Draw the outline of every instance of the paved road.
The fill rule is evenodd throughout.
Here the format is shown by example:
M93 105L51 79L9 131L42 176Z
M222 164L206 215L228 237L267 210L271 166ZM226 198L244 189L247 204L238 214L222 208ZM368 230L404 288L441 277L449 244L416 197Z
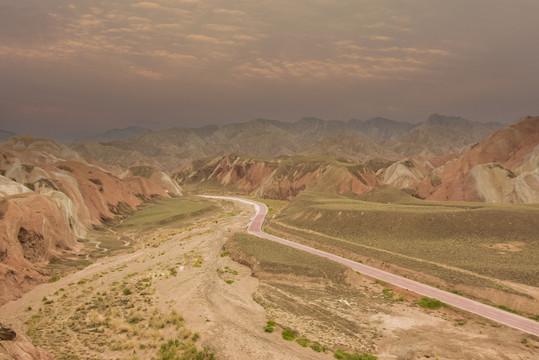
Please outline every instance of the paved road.
M255 206L256 213L247 226L247 230L250 234L323 257L342 264L371 277L381 280L428 297L435 298L447 304L476 314L534 335L539 337L539 323L533 320L516 315L466 298L458 295L425 285L409 279L390 273L332 254L300 244L274 236L263 232L262 227L268 210L265 204L250 200L235 197L213 196L206 196L204 197L238 201Z

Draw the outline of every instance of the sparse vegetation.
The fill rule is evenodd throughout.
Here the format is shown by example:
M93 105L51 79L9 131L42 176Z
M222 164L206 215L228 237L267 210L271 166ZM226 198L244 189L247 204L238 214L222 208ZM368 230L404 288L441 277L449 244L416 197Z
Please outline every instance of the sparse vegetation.
M129 168L130 171L132 175L136 176L140 176L146 178L150 178L156 170L153 167L149 166L134 166Z
M537 286L537 279L535 275L536 259L539 254L539 245L534 241L536 230L532 225L539 214L539 208L531 205L441 202L419 200L396 190L381 189L374 192L361 195L362 200L324 194L303 193L273 220L268 218L266 228L276 234L289 234L308 239L310 245L335 253L339 249L350 255L360 253L364 256L436 276L450 283L502 288L493 281L469 273ZM526 251L505 252L502 256L492 245L510 242L523 243ZM438 264L464 269L467 273L440 266ZM388 219L381 223L380 218Z
M343 360L375 360L379 359L375 356L367 353L358 354L360 353L349 353L345 351L341 350L337 350L333 352L336 359Z
M417 302L418 305L424 308L431 309L438 309L445 305L444 303L439 300L433 298L427 297L422 297L422 299L418 301Z
M270 333L274 332L274 327L272 326L267 325L264 327L264 331Z
M52 283L57 281L62 277L59 275L55 275L53 276L49 279L49 283Z
M318 342L314 342L310 344L310 348L315 351L318 352L325 352L326 350L325 346L323 346Z
M206 215L210 212L217 210L210 202L200 199L191 199L183 198L163 199L158 199L148 202L139 210L134 213L117 226L117 230L148 230L153 229L157 226L175 226L199 216Z
M274 326L276 325L275 321L271 320L268 320L266 326L264 327L264 331L270 333L272 333L274 330Z
M296 337L296 335L292 330L288 329L284 329L282 332L282 338L286 340L293 341Z
M304 347L308 347L310 343L310 340L305 338L298 338L297 340L296 338L296 342L301 346Z
M123 280L110 282L108 291L96 291L91 284L99 278L99 274L86 280L83 287L70 291L71 296L61 295L62 291L57 291L53 296L43 297L42 302L44 306L31 316L26 323L28 327L27 333L35 343L48 349L59 359L98 359L103 352L114 352L118 358L130 358L135 355L141 359L157 358L162 359L214 359L213 353L207 349L198 349L195 343L201 335L197 331L193 333L184 326L183 317L172 309L167 313L160 310L154 303L151 277L135 273L131 273L124 276ZM84 353L80 353L80 346L84 346Z

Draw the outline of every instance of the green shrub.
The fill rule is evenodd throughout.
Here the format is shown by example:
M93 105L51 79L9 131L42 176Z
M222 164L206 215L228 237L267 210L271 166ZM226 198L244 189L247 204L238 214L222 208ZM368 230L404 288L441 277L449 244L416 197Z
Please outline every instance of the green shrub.
M49 283L52 283L57 281L62 277L58 275L54 275L56 276L52 276L49 280Z
M432 298L424 296L421 300L417 302L418 305L424 308L431 309L438 309L445 305L444 303L437 299Z
M384 299L385 298L389 300L393 299L395 296L395 294L392 289L388 288L384 288L382 292L383 292Z
M317 352L325 352L326 349L325 346L324 346L317 342L315 342L310 345L310 347L311 349Z
M498 308L518 315L522 315L522 313L521 312L517 310L504 305L496 305Z
M161 345L158 352L158 360L215 360L214 354L212 352L205 348L202 350L198 350L196 346L192 343L188 343L186 344L177 339L171 340Z
M123 288L123 294L127 296L127 295L131 295L132 293L132 292L129 288L125 288L124 290Z
M275 326L276 324L277 323L273 320L268 320L267 323L268 326Z
M274 327L269 325L267 325L264 327L264 331L270 333L272 333L274 331Z
M282 331L282 335L283 339L291 341L295 339L296 338L296 334L289 329L285 329Z
M299 338L295 340L300 346L304 347L308 347L310 343L310 340L309 340L305 338Z
M360 353L354 353L352 354L342 350L337 350L333 352L336 359L347 360L377 360L378 358L372 354L366 353L358 354Z

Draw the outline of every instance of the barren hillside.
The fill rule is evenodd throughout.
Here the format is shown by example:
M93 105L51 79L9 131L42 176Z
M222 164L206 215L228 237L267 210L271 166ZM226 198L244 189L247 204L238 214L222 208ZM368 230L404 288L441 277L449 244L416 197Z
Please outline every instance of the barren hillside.
M17 297L48 276L39 269L51 260L66 253L76 253L80 247L76 239L85 237L89 229L127 209L134 209L152 196L181 195L181 188L166 175L154 169L144 168L141 174L132 174L142 170L135 168L124 174L115 174L102 165L85 159L73 150L54 141L29 137L13 137L0 145L0 225L0 303Z

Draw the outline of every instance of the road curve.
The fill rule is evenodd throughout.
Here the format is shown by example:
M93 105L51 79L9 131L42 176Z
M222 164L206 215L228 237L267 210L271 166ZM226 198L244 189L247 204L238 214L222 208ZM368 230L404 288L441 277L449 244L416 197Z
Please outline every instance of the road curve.
M375 268L329 253L281 238L262 232L262 227L268 210L265 204L258 202L241 198L220 196L204 196L202 197L237 201L253 205L257 213L252 217L247 226L247 230L250 234L323 257L342 264L371 277L381 280L428 297L435 298L449 305L484 317L534 335L539 337L539 323L533 320L490 306L469 299L449 292L445 291Z

